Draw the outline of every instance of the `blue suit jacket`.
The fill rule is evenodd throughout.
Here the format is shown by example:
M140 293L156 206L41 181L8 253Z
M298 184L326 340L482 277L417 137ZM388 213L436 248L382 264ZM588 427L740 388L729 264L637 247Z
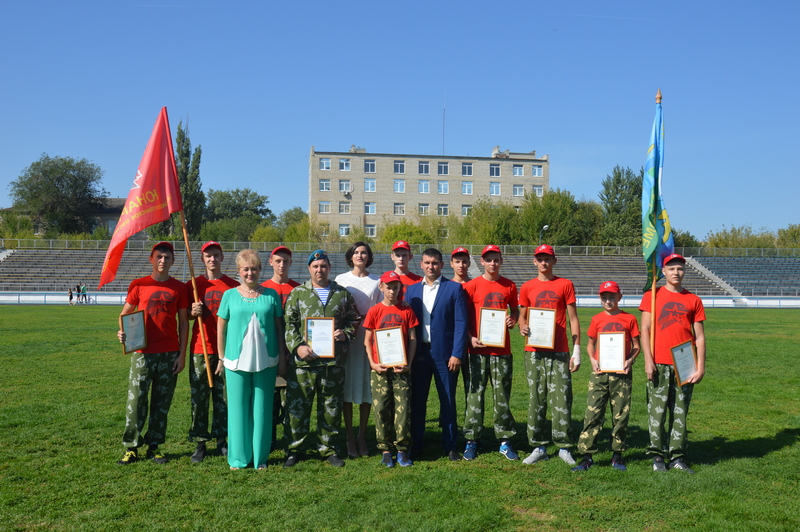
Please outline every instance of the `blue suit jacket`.
M446 362L451 357L462 358L469 339L467 301L461 284L451 280L441 277L441 281L431 313L431 355L433 359ZM419 321L416 331L418 344L423 341L423 295L422 286L424 280L406 287L406 299L415 313Z

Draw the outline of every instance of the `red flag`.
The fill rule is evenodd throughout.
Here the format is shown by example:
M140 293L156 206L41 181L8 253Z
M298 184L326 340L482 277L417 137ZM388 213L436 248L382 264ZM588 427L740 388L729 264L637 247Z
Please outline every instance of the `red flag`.
M161 111L155 125L121 215L111 240L104 263L98 289L114 279L120 263L127 239L145 228L168 219L170 215L183 209L166 106Z

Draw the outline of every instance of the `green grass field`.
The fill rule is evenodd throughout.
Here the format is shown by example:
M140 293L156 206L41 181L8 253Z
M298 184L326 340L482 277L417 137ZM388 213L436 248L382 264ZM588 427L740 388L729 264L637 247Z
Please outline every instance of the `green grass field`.
M410 468L383 469L377 457L350 460L341 470L311 459L290 470L282 469L283 450L274 451L267 471L229 471L224 458L212 454L203 464L191 465L189 458L194 446L185 440L189 424L188 375L181 374L171 412L167 442L162 448L171 460L166 466L144 461L124 468L115 464L122 454L121 438L128 363L115 340L117 307L0 307L0 349L3 365L0 381L0 530L195 530L466 531L647 530L799 530L798 481L800 474L800 378L797 341L800 310L708 309L708 359L706 379L696 387L690 414L690 463L698 474L654 473L644 452L647 442L643 363L637 363L629 434L628 473L616 472L609 465L607 422L596 465L586 473L576 474L557 458L531 466L506 460L497 453L493 434L485 438L485 452L474 462L451 463L438 454L435 393L429 411L427 459ZM525 437L527 390L520 359L516 369L512 406L518 425L517 447L526 455L530 450ZM579 432L585 408L588 362L574 378L573 424ZM596 309L579 310L584 332Z

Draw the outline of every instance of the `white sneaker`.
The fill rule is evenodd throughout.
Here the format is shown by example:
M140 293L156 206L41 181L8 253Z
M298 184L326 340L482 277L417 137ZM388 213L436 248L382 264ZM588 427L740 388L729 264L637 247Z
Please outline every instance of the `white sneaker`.
M533 464L537 462L546 460L550 457L547 454L545 446L541 446L534 449L532 453L526 458L523 461L524 464L529 465Z
M566 448L562 448L558 454L559 458L569 465L575 465L576 463L574 459L571 454L570 450Z

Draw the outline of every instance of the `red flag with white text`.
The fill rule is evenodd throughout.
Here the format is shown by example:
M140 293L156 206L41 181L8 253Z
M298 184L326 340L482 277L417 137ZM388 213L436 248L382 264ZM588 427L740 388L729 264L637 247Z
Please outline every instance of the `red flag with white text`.
M127 239L145 228L168 219L170 215L183 209L174 156L174 152L166 106L160 113L141 161L121 215L114 232L104 262L98 289L115 278L123 253Z

